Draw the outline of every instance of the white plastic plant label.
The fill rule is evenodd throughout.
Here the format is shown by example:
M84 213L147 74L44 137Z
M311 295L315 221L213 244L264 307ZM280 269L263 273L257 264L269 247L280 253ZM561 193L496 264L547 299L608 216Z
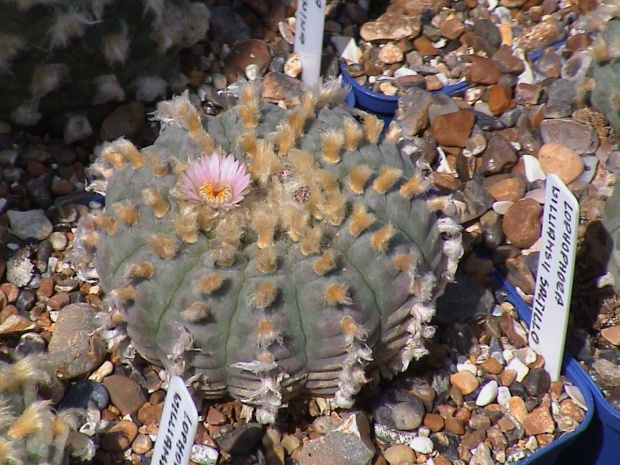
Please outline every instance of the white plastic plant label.
M194 402L181 377L173 376L170 381L153 453L151 465L188 465L198 423L198 414Z
M318 85L319 81L323 42L323 37L325 17L325 8L326 0L298 0L296 16L295 37L294 52L299 55L302 65L302 81L309 86L314 87Z
M543 218L542 238L529 337L529 345L545 359L545 367L553 381L558 380L560 376L566 335L571 296L575 259L579 213L579 203L556 174L548 174L546 182L546 197Z

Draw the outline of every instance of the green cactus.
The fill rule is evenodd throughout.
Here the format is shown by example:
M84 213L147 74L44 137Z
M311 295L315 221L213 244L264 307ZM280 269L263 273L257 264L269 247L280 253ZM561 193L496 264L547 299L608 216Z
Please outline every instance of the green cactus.
M330 398L334 406L349 407L370 372L390 376L405 369L410 361L425 354L424 340L434 332L427 324L434 313L434 301L452 277L462 251L459 226L444 213L455 210L450 198L428 197L428 167L401 152L393 141L378 142L383 123L372 115L360 113L361 125L345 107L326 103L342 101L342 92L329 85L314 93L307 93L298 106L286 111L272 104L261 104L256 87L242 87L239 105L217 117L199 117L185 95L159 104L156 116L162 123L162 133L153 145L140 151L124 139L105 145L93 169L107 179L105 209L81 220L74 246L76 257L87 263L94 251L94 262L109 305L122 311L132 343L143 358L166 367L171 374L182 374L205 398L230 395L258 408L256 417L262 422L274 422L278 409L294 396L305 394ZM243 200L217 183L202 183L197 199L212 199L227 192L232 205L200 203L188 196L187 179L196 173L196 159L213 152L232 155L246 166L252 183Z
M95 448L91 441L84 435L76 431L79 420L78 412L74 409L53 412L50 401L41 398L41 391L53 389L54 382L58 383L53 372L53 365L42 358L38 353L22 359L12 364L0 362L0 463L8 465L36 465L40 464L63 465L68 464L70 459L89 460L94 456Z
M208 26L209 12L204 4L185 0L7 0L0 2L0 118L7 118L19 124L34 125L44 116L72 111L131 98L148 101L165 95L169 85L179 93L186 81L180 73L179 52L180 47L191 45L205 36Z

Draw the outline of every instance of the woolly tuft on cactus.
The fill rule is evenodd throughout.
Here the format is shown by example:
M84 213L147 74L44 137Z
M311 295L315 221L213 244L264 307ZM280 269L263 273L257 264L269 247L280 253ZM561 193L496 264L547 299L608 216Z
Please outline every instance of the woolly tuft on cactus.
M18 124L35 125L43 116L88 108L92 106L134 97L148 101L164 96L169 86L179 82L179 48L193 44L206 35L210 14L204 4L187 0L155 0L132 1L110 0L5 0L0 3L0 16L3 28L0 32L0 118L9 118ZM177 84L172 91L181 92Z
M92 170L107 178L106 207L81 220L75 243L75 257L87 262L93 259L110 308L122 310L132 343L143 358L166 367L170 374L179 374L208 399L229 395L255 407L260 422L274 422L279 408L297 395L327 397L334 406L349 407L370 375L390 376L406 369L410 361L427 353L423 343L435 330L427 324L434 313L434 302L453 275L462 251L459 226L447 214L457 213L450 199L430 199L426 162L402 153L394 141L380 141L382 124L376 117L333 105L342 101L343 93L333 84L303 96L300 105L287 111L260 101L258 88L249 85L241 88L239 105L217 117L200 117L185 95L159 104L155 117L162 122L162 132L154 144L139 151L125 139L106 144ZM215 153L208 164L232 155L236 161L217 179L199 183L204 156ZM211 202L217 195L230 200L244 185L238 183L244 166L252 181L242 201L223 209ZM199 196L187 187L198 183Z
M50 387L54 382L58 382L53 373L52 365L38 354L29 356L12 364L0 362L0 463L10 465L42 464L63 465L68 464L71 457L80 460L90 460L94 455L95 449L93 443L84 435L76 431L79 424L78 412L74 410L52 411L51 402L40 398L40 391Z

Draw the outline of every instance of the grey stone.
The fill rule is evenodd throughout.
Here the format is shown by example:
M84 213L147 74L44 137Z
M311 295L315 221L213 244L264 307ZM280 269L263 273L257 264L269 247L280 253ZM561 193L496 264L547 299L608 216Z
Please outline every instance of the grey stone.
M460 222L463 223L467 222L479 217L489 210L493 204L494 200L493 198L486 190L483 186L481 180L475 178L465 183L460 191L456 191L454 196L455 200L463 202L466 206L461 212Z
M428 111L429 119L432 124L435 117L440 115L454 113L460 110L460 108L456 102L452 98L447 95L442 93L434 94L434 99L433 103L429 106Z
M383 392L372 406L372 414L375 421L393 429L407 431L413 430L421 424L425 413L425 408L423 402L417 397L404 389L392 388Z
M45 215L43 210L38 209L26 211L17 211L9 210L7 214L9 221L11 231L14 235L23 240L30 239L35 239L40 241L47 238L53 230L53 225Z
M542 121L540 126L541 136L544 143L552 142L556 142L568 147L578 154L590 154L595 152L599 145L599 138L595 129L570 119L547 119Z
M396 119L403 132L405 137L413 137L428 126L429 122L429 117L428 112L430 107L434 100L433 95L428 92L418 88L412 87L407 90L399 99Z
M32 250L28 247L23 247L16 252L13 256L8 259L7 264L7 281L19 287L22 287L27 285L33 277L35 266L32 260Z
M59 409L76 408L87 409L90 402L101 411L108 406L110 401L110 397L106 388L101 383L90 380L80 380L69 387L59 405Z
M62 379L72 379L90 372L98 367L104 360L106 353L106 343L97 331L99 325L96 318L98 311L95 307L84 303L66 305L59 313L49 346L49 354L57 365L57 375Z
M217 442L221 450L233 456L244 456L250 454L259 443L263 435L263 429L261 425L255 422L249 422L225 434L217 440Z
M29 179L26 183L26 188L31 199L35 207L46 211L53 203L53 197L51 192L52 176L48 172L38 177Z
M368 465L375 454L375 447L370 437L370 424L363 413L357 412L348 416L340 427L321 438L312 440L305 444L300 451L298 460L300 465L332 464L347 465Z

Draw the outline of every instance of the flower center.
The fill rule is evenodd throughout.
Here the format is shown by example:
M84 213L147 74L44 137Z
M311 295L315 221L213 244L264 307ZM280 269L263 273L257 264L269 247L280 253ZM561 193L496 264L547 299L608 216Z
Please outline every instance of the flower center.
M230 185L219 180L206 181L200 186L199 191L200 196L206 203L220 205L231 201L233 196L232 189Z

